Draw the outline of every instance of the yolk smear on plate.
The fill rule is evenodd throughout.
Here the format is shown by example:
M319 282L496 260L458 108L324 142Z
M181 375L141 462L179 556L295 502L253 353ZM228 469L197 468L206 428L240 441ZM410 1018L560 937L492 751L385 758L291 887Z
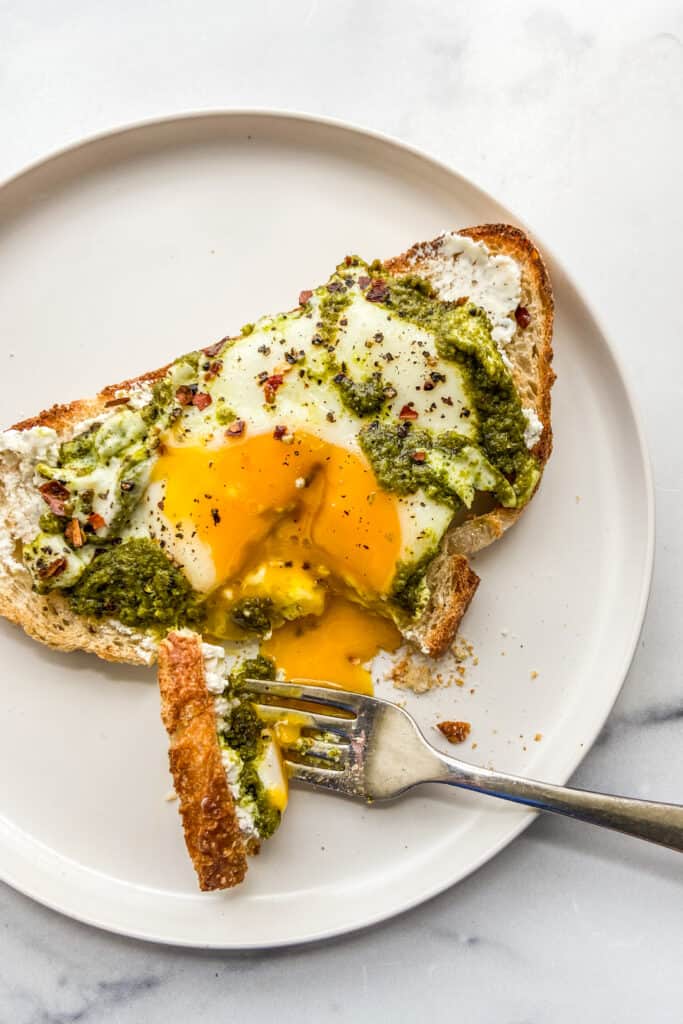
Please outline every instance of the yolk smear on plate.
M372 681L370 672L363 666L381 650L395 651L401 643L400 633L392 622L341 597L334 596L329 601L322 616L309 616L286 624L273 632L272 636L260 648L266 656L271 657L288 678L307 678L338 683L342 688L366 694L372 694Z

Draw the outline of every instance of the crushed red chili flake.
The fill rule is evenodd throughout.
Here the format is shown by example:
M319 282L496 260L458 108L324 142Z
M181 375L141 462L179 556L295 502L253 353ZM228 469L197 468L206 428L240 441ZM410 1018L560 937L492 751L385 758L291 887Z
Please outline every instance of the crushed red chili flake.
M59 575L64 572L67 567L67 557L59 557L47 566L40 567L38 570L38 576L42 579L47 579Z
M426 451L422 450L412 452L410 457L413 462L420 463L424 463L426 458Z
M204 354L211 358L212 358L218 355L222 349L227 339L221 339L221 340L203 349Z
M385 300L389 294L389 286L381 279L376 279L372 281L371 286L366 293L367 300L373 302L380 302Z
M366 289L370 284L370 278L364 275L358 277L358 284L361 289Z
M263 384L264 388L264 394L267 402L270 403L274 402L275 395L279 387L283 384L284 378L282 374L277 374L267 377Z
M124 405L128 404L130 400L128 396L124 397L114 398L105 402L105 406L106 408Z
M437 728L440 730L450 743L456 744L464 742L468 737L471 731L471 723L464 721L445 721L437 724Z
M278 440L281 440L288 432L288 428L283 425L276 425L273 431L273 437Z
M100 514L96 513L91 513L88 517L88 523L95 531L102 528L106 525L106 521Z
M530 325L532 318L527 308L520 305L515 309L515 319L518 325L521 329L525 329Z
M76 518L72 518L64 531L65 537L74 548L78 548L84 545L85 539L79 520Z
M177 390L175 394L176 401L183 406L192 405L195 394L191 387L186 385L181 385Z
M346 291L345 286L341 282L337 281L331 281L326 285L328 293L340 293Z
M415 420L418 418L418 414L416 410L409 404L402 407L399 413L399 419L406 420Z
M61 516L65 514L65 502L69 499L70 495L68 490L65 485L56 480L51 480L40 486L39 490L50 511L56 515Z
M456 307L460 307L466 304L468 300L468 296L462 296L455 300L455 305Z
M305 289L301 291L299 295L299 305L304 306L308 303L311 298L313 293L312 290Z
M237 419L226 428L225 435L229 437L237 437L243 435L246 427L245 421L241 419Z
M213 360L210 364L205 374L206 379L212 379L216 377L221 372L223 365L222 360Z
M424 382L422 386L424 391L430 391L434 389L435 385L433 381L429 380Z
M193 396L192 405L201 410L206 408L213 403L211 396L207 393L199 392Z

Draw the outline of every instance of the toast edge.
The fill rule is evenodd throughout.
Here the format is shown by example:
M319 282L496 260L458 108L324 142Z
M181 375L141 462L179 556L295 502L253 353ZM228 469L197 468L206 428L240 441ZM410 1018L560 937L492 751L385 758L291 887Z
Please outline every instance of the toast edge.
M217 736L213 699L206 686L201 640L197 634L172 632L160 643L158 651L158 678L161 700L161 718L170 738L169 763L179 801L186 845L203 892L230 888L242 882L247 872L247 853L257 852L257 847L247 847L238 822L234 801L229 789Z

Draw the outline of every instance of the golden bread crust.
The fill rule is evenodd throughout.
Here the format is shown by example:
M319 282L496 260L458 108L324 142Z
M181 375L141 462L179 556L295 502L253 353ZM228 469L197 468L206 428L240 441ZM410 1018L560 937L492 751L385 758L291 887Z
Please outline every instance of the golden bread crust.
M172 631L158 647L158 676L161 699L161 716L170 738L169 761L179 802L187 848L197 873L200 889L208 891L232 887L244 879L247 869L247 846L238 823L234 801L228 786L217 736L213 698L206 687L200 636Z

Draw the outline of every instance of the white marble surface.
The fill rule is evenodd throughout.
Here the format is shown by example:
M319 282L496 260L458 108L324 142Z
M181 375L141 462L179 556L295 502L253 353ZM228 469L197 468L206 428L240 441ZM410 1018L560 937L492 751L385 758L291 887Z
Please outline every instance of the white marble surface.
M683 314L680 301L683 260L683 8L672 2L483 3L349 0L345 3L207 0L123 0L111 5L73 0L6 0L0 4L0 179L69 141L125 122L194 109L245 106L287 107L344 118L394 134L447 160L521 214L563 259L615 340L638 396L653 459L658 505L657 565L650 607L638 654L605 732L574 778L577 784L681 801L683 710L681 647L683 544L679 506L683 456L676 416L683 397ZM425 906L373 930L314 948L251 956L206 955L143 945L72 923L6 888L0 888L0 1021L15 1024L237 1020L422 1020L438 1014L494 1024L681 1020L682 861L672 853L561 821L541 820L479 873Z

